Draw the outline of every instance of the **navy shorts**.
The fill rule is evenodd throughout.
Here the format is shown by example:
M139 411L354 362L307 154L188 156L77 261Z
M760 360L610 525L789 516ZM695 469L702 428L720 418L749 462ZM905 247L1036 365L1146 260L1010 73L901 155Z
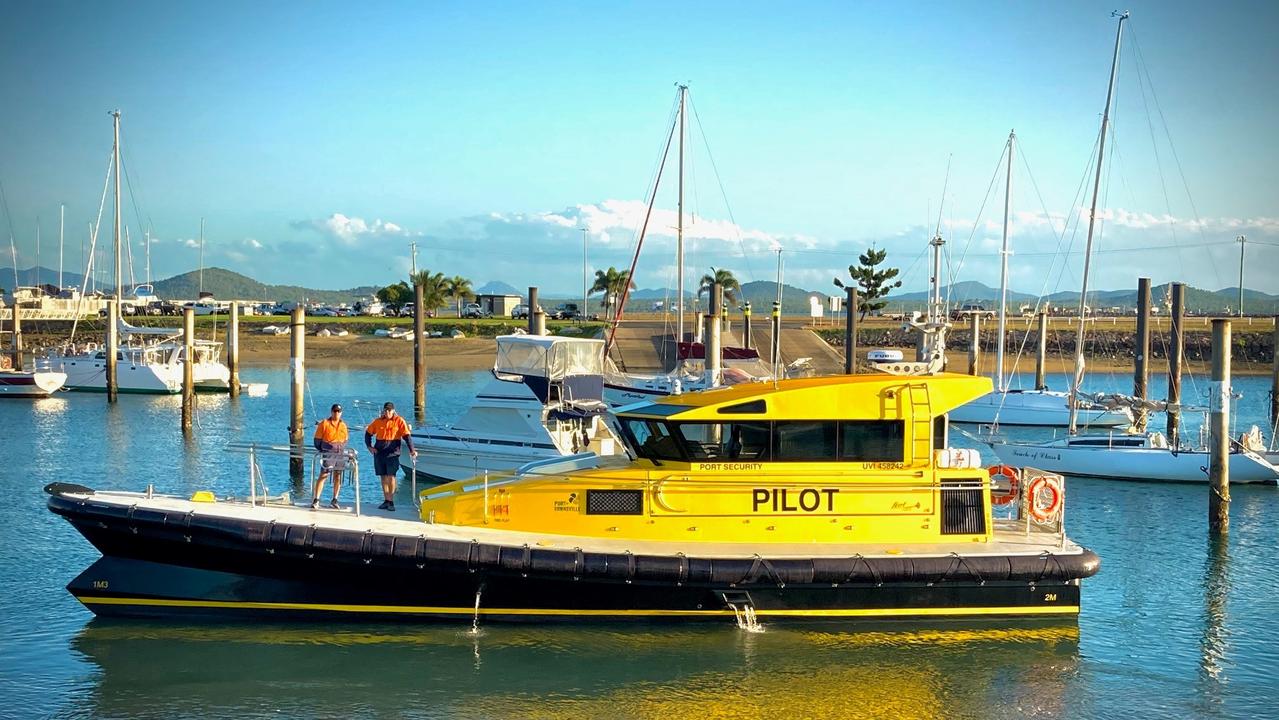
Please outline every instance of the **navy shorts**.
M390 476L398 474L400 467L400 456L398 453L391 455L374 454L374 468L376 476Z

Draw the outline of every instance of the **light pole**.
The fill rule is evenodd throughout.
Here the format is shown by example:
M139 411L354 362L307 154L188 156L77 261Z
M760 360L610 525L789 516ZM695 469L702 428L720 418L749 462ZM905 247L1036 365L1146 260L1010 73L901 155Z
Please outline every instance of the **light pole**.
M588 229L584 227L578 229L582 232L583 242L583 301L580 314L582 320L586 319L588 308Z
M1238 316L1243 317L1244 310L1243 305L1244 288L1243 284L1244 266L1244 256L1246 240L1245 236L1241 235L1236 238L1240 245L1239 287L1238 288Z

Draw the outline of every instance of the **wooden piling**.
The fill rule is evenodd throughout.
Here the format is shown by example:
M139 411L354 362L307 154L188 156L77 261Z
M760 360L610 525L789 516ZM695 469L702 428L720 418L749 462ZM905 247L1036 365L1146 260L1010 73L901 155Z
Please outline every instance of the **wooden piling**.
M857 342L856 333L856 317L858 301L858 291L856 287L846 287L844 345L845 351L844 374L854 374L856 370Z
M19 371L23 370L24 364L21 322L19 310L15 294L15 301L12 308L11 323L11 353L13 369Z
M1137 294L1136 341L1134 371L1134 396L1144 402L1148 396L1150 337L1150 329L1149 324L1151 299L1150 294L1151 278L1139 278ZM1139 431L1145 431L1148 419L1148 413L1144 407L1137 407L1134 413L1134 428Z
M1047 390L1046 377L1047 321L1047 315L1046 311L1040 311L1037 315L1038 337L1035 377L1035 389L1040 391Z
M780 332L781 328L780 307L780 302L774 301L772 305L771 316L770 362L774 370L774 374L778 376L778 364L780 361Z
M303 412L305 377L305 309L300 306L293 310L290 326L290 362L291 384L289 436L290 442L290 475L295 481L305 478L304 433L304 416Z
M419 283L414 283L414 317L413 321L414 343L413 359L414 381L414 408L415 418L419 423L424 421L426 396L425 343L425 308L424 287Z
M1231 321L1227 319L1214 319L1212 323L1213 331L1212 370L1209 403L1210 407L1209 476L1210 487L1208 517L1210 535L1223 535L1228 532L1230 496L1229 481L1229 431L1231 352Z
M1172 303L1170 325L1169 376L1167 399L1167 431L1168 441L1174 450L1180 447L1180 428L1181 374L1184 352L1183 322L1184 318L1184 284L1174 283L1171 287Z
M535 315L540 309L539 305L538 290L537 286L529 286L528 291L528 303L527 332L531 335L537 335L535 320Z
M722 286L718 283L712 283L710 289L710 311L705 317L705 339L704 346L705 366L712 388L720 385L720 373L722 361L721 344L722 335L721 320L713 310L722 303Z
M238 397L240 393L239 358L239 314L240 310L238 301L231 301L230 306L230 313L227 331L227 362L229 373L229 393L231 397Z
M1279 425L1279 315L1275 315L1273 319L1272 342L1272 385L1270 395L1270 416L1272 427Z
M193 431L193 420L195 400L194 375L195 351L194 308L188 307L184 309L183 322L183 375L181 393L181 428L184 436L190 436Z
M752 340L751 317L752 311L750 302L746 301L743 306L743 347L750 349L752 346ZM1279 369L1279 363L1275 366ZM1275 376L1279 379L1279 373Z
M533 330L532 334L542 336L547 335L546 314L543 310L539 310L532 316L533 322Z
M118 400L118 365L117 361L119 345L119 300L117 298L106 301L108 310L106 336L106 374L105 378L107 399L110 404Z
M975 376L979 374L980 364L980 316L976 313L969 315L970 321L970 344L968 356L968 374Z

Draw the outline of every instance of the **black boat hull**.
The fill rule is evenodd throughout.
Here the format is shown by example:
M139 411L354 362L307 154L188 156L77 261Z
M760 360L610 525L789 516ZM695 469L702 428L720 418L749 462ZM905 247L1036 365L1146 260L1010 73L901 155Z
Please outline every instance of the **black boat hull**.
M105 555L69 584L68 589L95 613L105 616L267 616L271 618L413 620L470 619L477 613L487 621L723 619L748 606L765 619L878 619L1015 616L1074 616L1079 610L1080 579L1096 572L1099 563L1092 552L1055 555L904 558L708 558L601 553L470 543L133 507L55 494L49 500L50 509L66 518Z

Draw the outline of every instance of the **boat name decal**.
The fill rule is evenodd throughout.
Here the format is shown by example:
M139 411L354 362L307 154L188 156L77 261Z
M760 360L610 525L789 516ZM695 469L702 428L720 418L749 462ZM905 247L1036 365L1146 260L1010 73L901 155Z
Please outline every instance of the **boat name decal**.
M697 463L697 470L704 471L763 471L763 463L739 462L714 462L712 463Z
M797 496L791 495L788 488L756 488L752 490L754 512L760 512L762 507L773 512L814 512L823 509L828 512L833 512L834 498L840 489L835 488L805 488L799 491Z

